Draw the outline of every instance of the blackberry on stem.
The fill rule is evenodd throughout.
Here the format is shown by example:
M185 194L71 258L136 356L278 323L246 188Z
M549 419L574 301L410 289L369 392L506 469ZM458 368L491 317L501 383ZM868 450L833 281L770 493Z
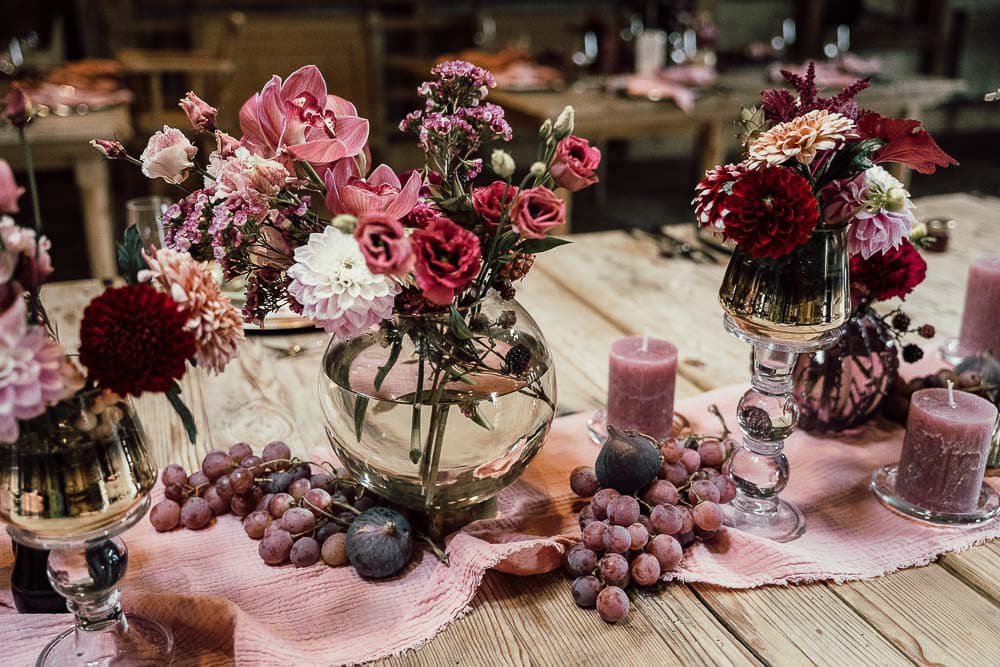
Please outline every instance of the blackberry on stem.
M910 328L911 320L909 316L902 312L898 312L893 317L891 321L892 327L898 331L905 332Z
M530 350L523 344L518 344L509 349L505 357L505 361L509 371L516 375L521 375L526 372L530 363L532 354Z
M908 363L915 363L923 358L924 354L923 350L918 345L910 343L904 346L902 352L903 359Z

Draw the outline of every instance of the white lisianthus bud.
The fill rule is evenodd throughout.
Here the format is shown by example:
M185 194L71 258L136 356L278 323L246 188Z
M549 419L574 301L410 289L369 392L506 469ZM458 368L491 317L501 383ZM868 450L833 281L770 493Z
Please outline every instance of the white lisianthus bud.
M900 187L891 187L886 193L885 197L886 207L889 211L898 212L904 210L908 195L907 191Z
M357 223L357 219L355 216L348 214L337 214L331 221L331 226L345 233L352 233Z
M537 161L531 165L529 170L531 175L537 178L542 176L546 173L547 169L546 165L543 162Z
M552 132L552 127L553 127L551 119L546 119L541 125L539 130L539 134L540 138L544 139L548 139Z
M926 223L917 223L911 227L910 234L910 239L915 243L926 237L928 233L928 229Z
M491 169L500 177L506 179L512 176L516 167L514 159L509 153L501 149L496 149L492 151L491 160Z
M555 137L557 140L565 137L572 133L574 128L575 112L573 106L567 105L558 116L553 127Z

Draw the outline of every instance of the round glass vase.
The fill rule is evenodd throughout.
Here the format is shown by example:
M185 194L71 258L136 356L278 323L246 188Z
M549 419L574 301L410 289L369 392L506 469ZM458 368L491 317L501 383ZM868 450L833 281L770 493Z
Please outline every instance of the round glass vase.
M829 348L800 356L795 368L795 394L799 409L798 426L807 432L838 432L857 427L865 423L877 412L893 381L898 377L899 361L899 347L889 326L867 303L855 310L844 326L843 336Z
M737 485L737 496L725 508L727 525L758 536L779 541L796 540L805 530L805 518L797 506L779 498L789 479L789 464L783 450L785 440L794 432L799 412L793 393L793 371L799 355L828 347L840 337L842 327L849 317L849 268L845 228L818 228L807 242L780 259L755 259L738 247L730 261L719 292L727 332L753 346L751 388L742 396L737 408L737 420L743 434L742 446L734 452L724 468Z
M39 657L38 665L115 664L167 664L173 651L171 633L156 621L122 612L118 584L127 571L128 552L119 535L139 521L149 509L149 493L155 484L157 471L148 454L144 432L131 404L105 392L89 391L55 405L39 417L21 422L18 442L0 444L0 514L15 542L49 552L47 572L54 589L66 599L67 606L75 615L76 624L53 640Z
M491 295L473 312L464 312L461 319L476 323L469 329L447 314L403 317L375 332L347 341L332 339L323 358L320 379L320 395L331 444L342 463L366 487L393 502L435 516L476 517L476 508L516 481L539 450L553 420L556 395L555 374L547 345L534 319L515 301L502 301Z

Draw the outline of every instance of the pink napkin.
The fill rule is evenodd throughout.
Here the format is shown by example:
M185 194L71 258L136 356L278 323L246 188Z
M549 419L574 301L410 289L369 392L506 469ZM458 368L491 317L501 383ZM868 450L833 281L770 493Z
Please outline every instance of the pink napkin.
M125 536L130 546L130 568L123 587L124 608L149 614L174 628L179 662L210 664L336 664L369 661L420 646L469 609L484 572L491 567L515 574L539 573L557 568L564 545L579 533L573 509L579 500L568 491L568 472L577 465L592 464L598 449L585 437L586 414L557 419L544 448L519 482L498 496L499 518L475 522L449 540L450 568L423 552L399 577L377 582L362 581L350 567L273 568L263 564L236 518L223 515L208 530L156 534L145 519ZM975 529L934 528L884 510L867 488L871 470L898 458L902 430L877 423L848 436L825 438L797 434L787 446L793 476L784 496L799 503L807 515L808 531L797 541L782 545L731 531L711 545L690 548L675 578L737 588L818 580L842 581L877 576L905 567L929 562L941 553L963 549L1000 535L1000 521ZM69 616L16 615L7 591L0 592L0 644L10 665L30 663L47 641L69 623ZM677 403L698 432L716 432L718 421L706 411L715 402L735 427L734 409L743 387L729 387ZM9 577L11 554L5 533L0 539L0 582Z

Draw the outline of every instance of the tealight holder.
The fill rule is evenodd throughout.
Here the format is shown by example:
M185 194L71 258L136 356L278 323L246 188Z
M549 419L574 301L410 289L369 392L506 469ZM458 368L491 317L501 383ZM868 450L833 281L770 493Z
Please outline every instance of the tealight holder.
M898 467L898 463L881 467L873 471L870 488L884 506L906 516L932 525L957 527L981 525L993 520L1000 512L1000 495L989 483L983 483L976 509L967 513L955 513L943 512L918 506L899 495L896 490Z
M604 409L597 409L588 420L588 436L593 443L598 446L603 446L608 437L607 411ZM690 421L683 415L674 411L671 435L676 437L690 431Z

